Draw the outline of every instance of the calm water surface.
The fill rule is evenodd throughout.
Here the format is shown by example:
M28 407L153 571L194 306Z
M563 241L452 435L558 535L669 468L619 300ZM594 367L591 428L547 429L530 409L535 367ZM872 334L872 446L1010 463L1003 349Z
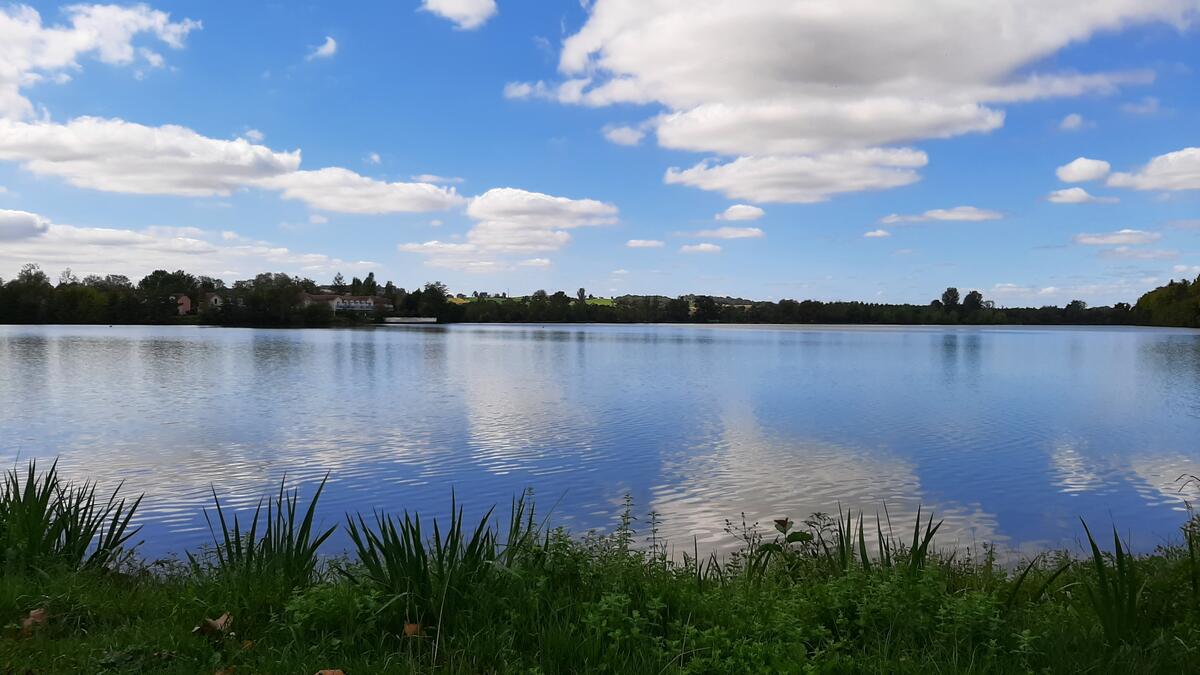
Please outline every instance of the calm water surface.
M838 509L838 504L874 511L886 502L893 519L908 524L919 503L946 517L944 544L994 541L1009 549L1076 545L1079 515L1099 524L1113 522L1143 551L1167 539L1185 516L1183 500L1200 498L1200 490L1180 491L1179 475L1200 472L1200 332L1187 330L855 327L532 326L468 326L292 331L176 327L0 327L0 447L7 459L58 456L65 474L147 493L142 516L148 554L178 552L209 540L202 516L210 485L237 507L248 508L286 474L289 483L310 489L326 471L332 474L321 517L332 524L346 511L418 509L431 515L445 512L452 487L472 511L532 488L544 507L556 502L555 520L576 530L611 526L625 494L632 495L640 511L660 513L663 533L679 546L725 547L724 519L745 512L752 521Z

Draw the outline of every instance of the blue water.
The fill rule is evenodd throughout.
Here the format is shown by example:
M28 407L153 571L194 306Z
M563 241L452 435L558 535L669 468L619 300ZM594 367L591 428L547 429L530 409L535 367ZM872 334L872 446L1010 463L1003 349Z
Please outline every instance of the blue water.
M628 493L642 518L652 509L662 521L659 533L681 549L726 547L725 518L760 520L850 508L887 509L897 527L908 527L919 503L946 519L941 544L975 546L987 540L1011 551L1077 545L1080 518L1117 526L1142 551L1170 539L1200 491L1176 481L1181 474L1200 474L1200 332L1168 329L843 327L566 326L467 326L294 331L175 327L0 327L0 449L7 460L58 457L66 475L146 494L141 517L147 555L176 553L209 541L202 514L211 486L237 508L249 508L286 474L288 485L310 490L327 471L331 476L320 517L331 524L348 511L416 509L429 516L447 511L451 489L475 513L531 487L554 521L577 531L611 527ZM340 534L330 548L346 546Z

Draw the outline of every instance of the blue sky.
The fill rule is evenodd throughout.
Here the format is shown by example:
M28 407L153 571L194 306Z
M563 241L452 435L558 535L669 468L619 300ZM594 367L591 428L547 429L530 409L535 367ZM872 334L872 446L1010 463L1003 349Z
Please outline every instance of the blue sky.
M1200 86L1196 0L925 2L578 0L415 0L384 3L153 2L147 5L0 5L0 278L34 261L51 273L122 273L136 277L163 266L235 280L269 269L325 280L370 272L408 288L438 278L460 292L587 288L595 294L704 292L724 295L926 302L947 285L976 289L1003 305L1128 301L1168 279L1200 276Z

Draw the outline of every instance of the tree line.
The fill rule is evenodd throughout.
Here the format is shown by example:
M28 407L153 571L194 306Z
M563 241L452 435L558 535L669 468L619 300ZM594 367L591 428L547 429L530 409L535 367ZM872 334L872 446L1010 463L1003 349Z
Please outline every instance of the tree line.
M435 317L442 322L507 322L554 323L577 322L640 323L781 323L905 324L1142 325L1200 327L1200 280L1171 282L1142 296L1134 306L1124 303L1092 308L1079 299L1064 305L1021 308L998 307L975 289L963 295L953 286L925 305L783 299L777 302L699 295L627 295L609 299L595 299L582 288L575 293L537 291L527 296L511 297L480 292L452 295L444 284L434 281L410 292L389 281L380 285L372 273L348 282L338 273L328 285L283 273L264 273L228 286L220 279L158 269L135 283L122 275L78 277L66 269L55 283L36 265L29 264L7 283L0 279L0 323L152 324L198 322L219 325L307 327L350 325L382 320L386 315ZM327 303L303 303L304 294L334 293L382 298L390 308L367 313L334 313ZM175 298L186 294L197 309L194 316L181 317ZM220 303L204 303L215 294Z

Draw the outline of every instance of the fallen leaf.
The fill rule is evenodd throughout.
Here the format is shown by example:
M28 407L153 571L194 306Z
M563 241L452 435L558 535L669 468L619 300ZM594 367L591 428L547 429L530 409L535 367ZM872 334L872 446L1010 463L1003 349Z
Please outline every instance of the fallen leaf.
M193 629L192 633L207 636L222 636L228 633L232 622L232 617L227 611L219 617L215 619L204 619Z
M49 617L48 611L44 608L39 608L31 610L27 616L21 620L21 624L20 637L29 637L36 626L45 624Z
M405 623L404 628L404 635L410 637L422 635L422 630L420 624L416 623Z
M248 650L252 648L254 644L254 640L244 640L241 645L241 650Z

